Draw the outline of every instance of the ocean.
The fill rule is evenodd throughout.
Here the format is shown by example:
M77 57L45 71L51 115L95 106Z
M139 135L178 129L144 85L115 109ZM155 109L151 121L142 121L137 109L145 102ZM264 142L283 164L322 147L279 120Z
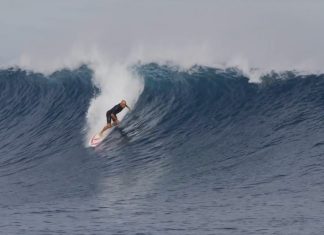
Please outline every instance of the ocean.
M95 148L88 147L89 136L103 128L106 111L111 108L114 91L121 79L116 77L108 83L110 94L94 80L96 74L91 65L84 64L74 69L65 68L46 74L17 67L0 69L0 234L217 234L286 234L324 234L324 138L324 74L301 74L293 71L265 73L258 83L254 83L237 68L220 68L196 65L186 69L168 64L144 63L126 68L135 85L129 90L136 88L131 103L132 112L123 111L124 116L119 127L114 128L102 144ZM127 96L129 83L124 82L126 89L120 96ZM103 94L104 98L98 103Z

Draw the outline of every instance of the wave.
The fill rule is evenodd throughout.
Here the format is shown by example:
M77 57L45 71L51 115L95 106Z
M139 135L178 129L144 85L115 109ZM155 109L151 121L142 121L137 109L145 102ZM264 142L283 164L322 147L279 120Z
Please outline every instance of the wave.
M246 225L246 215L253 219L259 227L251 229L251 233L272 221L274 216L291 221L298 219L300 210L307 211L309 206L316 204L309 221L317 220L322 215L320 203L323 180L322 164L324 148L323 136L324 112L324 75L302 75L292 72L270 73L262 77L260 83L253 83L240 71L234 68L222 69L194 65L189 71L170 65L160 65L152 63L127 67L118 66L111 70L93 70L93 65L84 65L75 69L62 69L48 75L16 68L0 70L0 184L0 201L3 206L1 213L7 218L15 218L17 213L20 220L40 219L37 216L54 215L58 222L74 213L78 221L66 219L66 227L73 230L76 225L78 230L89 217L82 214L98 213L99 217L90 218L90 227L102 231L132 231L144 229L153 215L153 230L159 228L166 215L178 213L184 209L183 221L177 219L172 225L186 227L188 222L198 224L205 231L214 231L215 227L233 228L233 217L241 227ZM133 111L125 114L120 126L113 129L104 142L95 149L86 147L85 141L96 125L103 126L105 112L116 95L127 95L131 99ZM121 219L127 222L139 221L135 227L120 225L113 218ZM211 221L222 221L221 225L214 222L207 226L203 223L206 213ZM280 201L287 212L283 215L275 209ZM4 231L11 233L18 227L6 227ZM259 211L269 211L259 220ZM97 224L103 218L108 227ZM231 219L224 219L224 209ZM316 230L309 224L308 231ZM151 211L163 211L162 215ZM280 231L287 229L281 225Z
M82 66L78 69L73 71L65 69L55 72L48 76L38 73L12 68L0 71L0 87L1 91L0 114L1 118L0 125L0 134L1 142L0 153L1 155L0 164L3 174L15 172L29 167L33 165L37 165L42 158L48 157L57 152L61 152L65 149L80 145L79 135L85 121L85 117L89 104L89 100L99 91L92 84L91 78L93 73L87 66Z
M126 81L133 79L135 86L130 86L135 92L130 92L134 106L133 111L127 114L120 127L114 129L105 142L94 152L87 150L86 154L98 154L106 159L104 165L114 172L127 167L127 163L121 163L121 156L132 155L132 166L146 168L144 163L161 164L163 158L169 159L171 156L196 162L196 158L211 161L225 161L229 155L232 160L255 156L265 151L284 148L287 154L295 155L297 150L301 151L310 148L321 148L321 140L323 105L323 75L299 75L292 72L267 74L261 78L262 82L258 84L253 83L237 69L218 69L194 65L190 70L182 70L176 67L154 64L136 65L128 69ZM0 165L1 175L10 174L42 164L54 155L74 154L70 151L83 152L91 130L97 131L104 125L105 112L114 98L109 95L127 95L126 82L121 86L107 86L112 90L116 87L116 92L106 92L94 81L96 72L84 65L75 70L63 69L46 76L42 74L13 68L2 70L0 74L1 102L0 107L1 153ZM143 79L144 87L137 87L139 78ZM95 123L94 128L90 129L91 123Z
M132 112L126 116L120 128L116 129L100 147L101 155L109 155L112 160L115 156L126 155L135 150L134 161L138 158L154 161L165 155L175 155L188 158L207 155L211 158L217 153L218 157L223 158L222 152L246 156L265 149L302 141L302 146L307 145L319 146L321 142L313 137L322 130L324 75L299 75L292 72L266 74L260 84L251 83L238 69L218 69L194 65L190 70L182 70L175 67L152 64L133 66L126 74L133 77L137 95L131 94L133 104L138 100ZM127 91L121 91L120 86L110 80L109 87L110 91L103 89L93 81L94 73L88 66L84 65L74 70L63 69L48 76L38 73L11 68L0 71L1 101L0 105L1 155L0 164L3 174L10 173L39 164L44 158L73 147L80 149L84 148L84 136L88 137L86 127L95 121L97 132L104 123L105 111L118 99L107 96L127 95ZM137 88L139 77L144 79L144 88ZM122 84L124 89L131 86ZM295 151L294 147L285 151ZM112 90L117 87L117 91Z
M113 156L125 155L131 149L141 150L134 158L138 157L150 161L158 161L162 157L171 156L184 159L209 159L209 161L223 161L229 155L233 158L255 157L265 151L285 149L285 154L292 154L291 158L296 154L297 149L308 149L318 144L322 129L323 100L322 91L324 87L324 75L299 75L292 72L278 73L273 73L263 76L260 84L250 83L248 78L236 69L229 69L223 70L197 66L188 71L184 71L154 64L148 64L138 68L139 74L145 78L145 85L144 90L138 100L134 112L125 118L122 128L129 138L127 142L116 132L112 134L111 139L103 145L111 151L106 155ZM294 146L298 143L299 147Z

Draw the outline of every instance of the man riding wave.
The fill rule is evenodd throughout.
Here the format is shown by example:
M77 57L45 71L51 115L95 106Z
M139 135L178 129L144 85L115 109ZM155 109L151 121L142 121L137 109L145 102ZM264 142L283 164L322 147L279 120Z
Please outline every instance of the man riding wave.
M113 126L117 126L119 123L119 121L117 117L117 114L120 112L126 107L130 110L130 109L127 105L125 100L123 100L118 104L116 105L112 108L106 112L107 124L101 131L99 134L101 136L103 133L105 131ZM113 121L113 123L110 122Z

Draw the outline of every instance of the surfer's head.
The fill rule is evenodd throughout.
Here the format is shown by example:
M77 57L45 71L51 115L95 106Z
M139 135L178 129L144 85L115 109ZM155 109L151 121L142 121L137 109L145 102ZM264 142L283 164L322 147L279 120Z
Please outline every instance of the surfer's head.
M120 106L123 108L125 108L127 104L125 100L123 100L120 102Z

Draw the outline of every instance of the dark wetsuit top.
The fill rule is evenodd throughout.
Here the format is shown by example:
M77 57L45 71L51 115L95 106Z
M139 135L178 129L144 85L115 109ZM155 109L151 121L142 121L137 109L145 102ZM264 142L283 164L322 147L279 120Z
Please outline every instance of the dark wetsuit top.
M123 110L123 108L119 105L121 104L118 104L114 106L114 107L107 111L106 115L107 119L107 123L111 123L111 114L114 114L116 117L116 113L117 114Z

